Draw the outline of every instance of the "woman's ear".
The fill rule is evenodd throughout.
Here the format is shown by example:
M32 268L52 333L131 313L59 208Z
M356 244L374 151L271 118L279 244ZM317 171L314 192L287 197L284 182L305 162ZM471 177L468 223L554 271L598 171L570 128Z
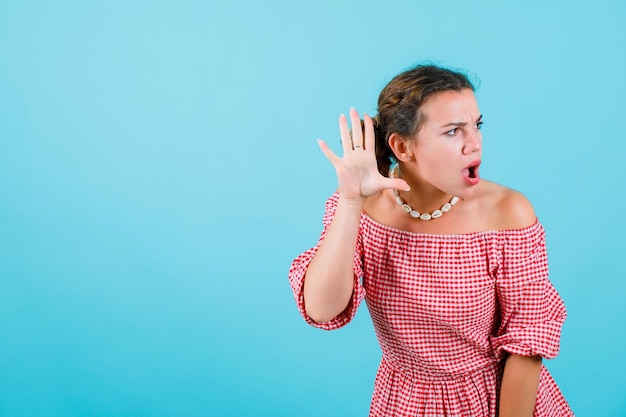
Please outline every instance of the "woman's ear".
M393 153L397 161L407 162L413 160L413 155L410 144L412 142L406 139L397 133L393 133L388 140L389 146Z

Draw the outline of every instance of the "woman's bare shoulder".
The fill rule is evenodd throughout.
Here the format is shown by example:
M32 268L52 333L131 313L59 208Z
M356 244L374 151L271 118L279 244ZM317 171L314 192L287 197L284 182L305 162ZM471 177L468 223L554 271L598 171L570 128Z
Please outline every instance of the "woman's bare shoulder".
M520 229L533 225L537 219L536 214L532 205L525 195L518 191L490 181L484 181L482 193L485 206L494 222L493 227L499 230Z

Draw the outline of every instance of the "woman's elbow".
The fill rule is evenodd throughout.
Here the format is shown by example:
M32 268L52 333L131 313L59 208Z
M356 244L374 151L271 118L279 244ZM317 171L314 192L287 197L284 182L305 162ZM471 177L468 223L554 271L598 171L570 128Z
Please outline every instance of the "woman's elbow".
M307 306L306 301L305 302L305 312L310 319L319 324L322 324L330 321L336 317L340 313L334 313L330 311L321 308L313 306Z

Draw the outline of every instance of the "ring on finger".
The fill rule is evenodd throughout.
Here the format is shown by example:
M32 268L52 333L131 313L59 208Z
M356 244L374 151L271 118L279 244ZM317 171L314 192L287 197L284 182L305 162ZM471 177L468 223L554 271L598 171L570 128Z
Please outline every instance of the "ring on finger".
M362 149L362 146L358 145L356 145L352 148L355 150L358 148Z

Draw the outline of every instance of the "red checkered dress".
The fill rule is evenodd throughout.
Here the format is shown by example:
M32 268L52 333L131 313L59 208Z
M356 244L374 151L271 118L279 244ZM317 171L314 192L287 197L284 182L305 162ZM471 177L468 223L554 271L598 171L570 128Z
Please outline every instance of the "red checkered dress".
M564 304L549 280L543 228L539 222L523 229L479 232L455 235L416 234L384 226L362 213L354 263L355 289L348 309L330 322L319 324L310 319L304 311L303 286L305 272L318 246L313 247L294 260L289 277L298 307L308 324L328 330L336 329L348 323L354 316L361 299L366 300L382 351L382 358L376 378L369 416L423 416L496 417L502 358L506 352L554 358L558 353L561 326L566 316ZM569 406L546 368L542 367L534 416L574 416ZM338 197L336 192L327 202L321 241L324 237L337 205Z

